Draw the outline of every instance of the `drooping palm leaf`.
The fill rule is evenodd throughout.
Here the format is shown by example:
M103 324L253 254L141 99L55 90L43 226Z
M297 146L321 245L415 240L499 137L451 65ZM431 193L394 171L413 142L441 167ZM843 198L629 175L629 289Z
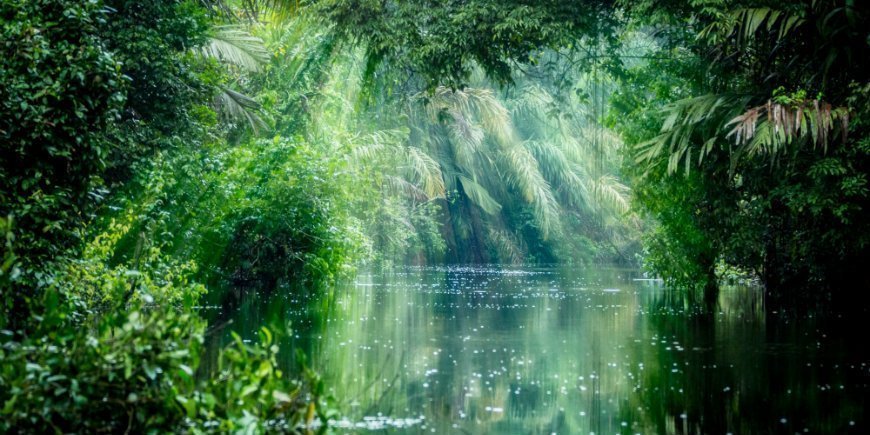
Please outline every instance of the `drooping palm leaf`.
M242 121L248 124L256 134L258 134L269 127L267 123L261 115L261 105L255 100L241 93L225 87L221 87L218 94L215 99L214 103L216 110L223 119L235 121Z
M445 187L444 180L441 169L436 161L422 150L416 147L407 147L407 157L409 165L412 170L414 180L422 189L429 198L445 198Z
M422 190L417 186L400 177L389 175L383 175L383 187L389 192L400 197L411 198L417 201L424 201L429 199L427 193Z
M667 173L674 173L682 166L687 174L691 169L695 157L699 165L710 152L718 140L724 139L722 127L738 113L742 112L749 102L749 97L711 94L676 101L664 109L667 116L664 121L659 135L647 141L635 145L635 163L653 166L660 161L658 157L667 152ZM697 133L703 133L705 140L703 144L696 147Z
M239 25L224 25L213 28L206 43L199 49L202 54L240 67L250 71L260 71L263 64L268 63L271 55L264 45L263 40L252 35Z
M490 195L486 189L475 181L463 175L458 175L457 177L464 192L472 202L478 206L487 213L492 214L498 213L501 209L501 205L494 199Z
M630 188L621 182L613 175L605 175L591 182L589 190L591 190L599 202L604 208L612 210L619 214L623 214L628 212L630 208L630 202L629 198L630 192Z
M563 152L562 148L553 144L539 141L527 141L526 146L538 162L545 177L550 180L552 184L558 185L566 194L571 204L575 206L584 206L588 205L587 187L583 180L587 177L586 172L581 166L576 164Z
M487 240L488 244L498 255L501 261L505 261L511 264L522 264L525 258L524 252L529 248L523 246L521 241L516 236L505 230L499 230L490 228L487 234Z
M508 181L520 191L525 201L534 207L535 217L543 237L547 238L551 230L555 229L559 221L559 206L552 192L550 185L542 175L538 162L526 146L517 146L506 153L505 158L507 165L511 170L508 175Z

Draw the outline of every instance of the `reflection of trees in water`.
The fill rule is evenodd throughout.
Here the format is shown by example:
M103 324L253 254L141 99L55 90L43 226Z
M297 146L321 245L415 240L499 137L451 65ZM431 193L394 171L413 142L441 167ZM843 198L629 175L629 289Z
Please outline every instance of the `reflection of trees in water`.
M671 295L656 302L649 316L651 335L648 340L633 346L633 359L643 364L643 370L635 371L638 381L636 392L622 412L625 419L638 419L661 433L798 433L806 429L813 433L838 433L851 428L850 422L860 425L867 410L867 369L859 368L867 355L865 350L847 349L853 339L854 329L834 326L841 321L822 320L812 317L797 319L766 318L760 292L729 288L722 294L717 314L693 314L687 319L685 302Z
M279 285L274 289L268 291L256 288L226 284L222 288L216 285L204 299L202 315L207 319L209 325L205 337L205 349L201 365L204 371L212 370L217 361L218 351L231 342L231 331L237 333L245 340L257 340L262 327L268 327L276 338L282 358L279 362L285 371L294 372L300 368L296 356L296 351L300 350L306 355L312 355L318 342L315 337L321 334L326 325L325 319L332 314L334 297L334 292L324 292L318 295L286 285Z
M282 342L285 367L292 367L294 348L311 352L311 362L324 377L343 414L356 421L378 413L397 418L426 416L426 424L440 432L495 433L601 433L630 432L693 433L802 432L841 432L852 420L860 430L867 409L868 353L859 334L864 328L811 318L785 320L766 316L759 292L724 289L715 314L705 315L681 297L652 286L628 287L626 276L577 274L521 275L432 269L421 272L379 274L357 277L358 284L338 288L332 297L304 300L239 291L210 295L222 311L213 311L212 328L233 321L222 330L209 336L209 349L217 349L230 328L251 339L262 324L279 325L291 318L297 335ZM611 286L623 288L619 293L600 291Z
M603 357L606 361L622 361L626 351L617 349L624 334L636 328L633 305L634 297L630 292L615 294L576 292L577 288L590 285L600 288L617 281L614 275L584 280L566 275L501 275L496 272L456 272L449 269L435 273L378 275L340 297L341 314L331 326L329 348L322 349L325 365L320 365L336 397L344 399L340 406L353 421L380 412L393 417L415 417L422 413L437 430L503 433L568 433L596 428L613 431L619 427L614 410L616 398L625 396L624 384L617 374L600 377ZM593 346L594 337L601 337L599 346Z

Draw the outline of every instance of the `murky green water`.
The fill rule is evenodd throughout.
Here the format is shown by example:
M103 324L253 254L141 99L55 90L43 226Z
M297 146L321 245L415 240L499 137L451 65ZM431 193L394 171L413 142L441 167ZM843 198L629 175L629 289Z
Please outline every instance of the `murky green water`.
M821 321L810 316L794 320L764 314L760 292L746 289L724 290L718 314L701 315L685 309L682 301L667 297L659 284L644 279L637 271L599 268L569 270L554 268L452 267L401 270L388 273L364 273L337 289L331 298L306 303L279 295L234 294L221 298L221 314L214 321L252 337L259 325L293 320L295 332L287 345L305 350L331 387L345 418L337 423L341 433L384 429L400 433L505 433L510 434L635 433L866 433L870 375L870 360L864 336L842 317Z

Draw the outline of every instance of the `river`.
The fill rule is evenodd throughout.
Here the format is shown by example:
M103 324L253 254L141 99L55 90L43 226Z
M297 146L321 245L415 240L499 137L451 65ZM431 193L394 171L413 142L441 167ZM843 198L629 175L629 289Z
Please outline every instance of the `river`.
M334 424L338 433L385 431L392 433L524 434L633 433L867 433L868 393L870 389L870 352L846 319L838 316L793 318L765 312L760 289L734 287L724 288L715 314L704 314L636 270L602 267L572 268L453 266L361 273L337 287L332 295L305 304L298 296L237 294L232 305L222 301L220 323L251 339L260 326L292 322L293 330L283 346L303 349L325 381L343 417ZM289 369L293 352L285 352Z

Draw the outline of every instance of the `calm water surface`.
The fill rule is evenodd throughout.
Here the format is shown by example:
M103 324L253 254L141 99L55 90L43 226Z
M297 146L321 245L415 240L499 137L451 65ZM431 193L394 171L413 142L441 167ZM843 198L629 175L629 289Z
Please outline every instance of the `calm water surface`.
M441 267L404 269L385 273L363 273L337 288L333 296L308 303L281 295L266 296L248 292L230 292L213 302L222 308L212 323L253 338L260 325L292 321L294 333L284 345L305 350L330 387L344 416L336 432L449 433L563 434L588 433L869 433L866 417L870 387L870 361L864 329L848 326L853 323L837 316L824 321L808 316L796 319L764 314L761 295L756 289L724 289L717 314L700 315L636 271L608 268Z

